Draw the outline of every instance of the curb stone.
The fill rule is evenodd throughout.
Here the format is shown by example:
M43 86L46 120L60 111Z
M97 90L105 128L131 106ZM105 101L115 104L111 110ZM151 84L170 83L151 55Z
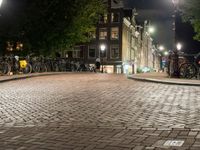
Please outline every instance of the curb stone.
M5 79L0 79L0 83L2 83L16 80L20 80L30 78L38 77L43 76L57 75L64 74L68 74L72 72L56 72L54 73L46 73L38 74L40 73L36 74L29 74L20 76L20 75L16 77L13 75L13 77Z
M163 80L150 78L137 77L129 76L126 78L139 81L144 82L149 82L158 83L165 84L178 85L193 86L200 86L200 83L192 83L181 81L175 81Z

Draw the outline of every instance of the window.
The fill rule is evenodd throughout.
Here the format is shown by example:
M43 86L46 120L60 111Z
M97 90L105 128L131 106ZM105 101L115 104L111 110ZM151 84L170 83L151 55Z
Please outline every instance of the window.
M80 58L80 50L74 50L73 53L73 58Z
M112 22L119 22L120 18L120 17L119 13L112 13L112 18L111 16Z
M99 29L99 39L107 39L107 29L106 28L103 28Z
M89 31L89 38L92 39L96 39L96 32L95 31L91 31L90 33Z
M80 53L81 49L80 46L78 46L74 47L74 50L72 52L72 57L75 58L80 58Z
M95 46L89 46L88 52L89 51L88 53L90 58L94 58L96 55L96 50Z
M111 39L119 39L119 28L118 27L115 27L111 28Z
M119 46L118 45L114 45L112 46L111 47L111 58L115 59L119 58Z
M108 21L108 19L107 14L103 14L105 15L100 15L99 22L100 23L107 23Z

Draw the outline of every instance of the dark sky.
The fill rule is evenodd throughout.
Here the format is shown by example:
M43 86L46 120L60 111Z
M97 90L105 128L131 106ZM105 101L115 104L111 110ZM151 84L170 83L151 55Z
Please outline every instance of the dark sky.
M156 43L164 45L167 49L172 49L173 47L173 40L172 21L173 7L172 0L123 0L127 2L127 7L136 8L139 13L137 17L136 17L139 22L146 20L150 20L150 23L156 28L156 32L152 35L155 40L153 41ZM189 52L191 53L195 53L200 51L200 42L194 41L192 37L193 37L193 29L190 25L185 23L183 24L180 19L178 19L177 26L177 32L176 34L177 40L184 44L183 45L183 51ZM18 11L19 11L24 0L4 0L2 6L0 10L0 13L2 13L1 20L3 20L3 18L7 18L7 21L11 21L14 23Z
M153 35L154 38L156 43L166 45L164 46L168 48L166 49L172 49L173 47L173 36L172 25L173 21L172 17L173 11L173 7L172 0L127 0L127 6L132 8L136 8L139 13L137 17L138 20L141 21L147 20L149 19L152 25L156 27L156 31ZM183 43L183 51L187 52L188 53L195 53L200 52L200 42L196 41L192 38L194 34L193 29L189 23L182 23L181 19L179 17L176 21L177 30L176 31L176 39L182 43Z

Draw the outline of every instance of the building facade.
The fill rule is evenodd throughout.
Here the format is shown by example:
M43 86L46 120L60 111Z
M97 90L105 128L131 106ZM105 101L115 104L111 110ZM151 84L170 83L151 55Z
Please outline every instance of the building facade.
M142 68L146 67L153 68L159 65L154 65L158 62L155 61L157 56L153 50L153 46L152 42L153 40L148 32L146 21L143 26L137 26L135 19L135 9L126 9L123 4L123 0L109 0L105 2L107 2L108 6L107 14L102 14L99 19L97 26L96 31L90 33L91 42L87 44L78 46L74 48L68 56L75 58L82 58L85 63L91 64L95 64L96 58L100 59L101 63L103 66L103 71L109 73L124 73L128 74L137 73L138 68ZM105 45L105 50L103 51L100 49L101 45Z

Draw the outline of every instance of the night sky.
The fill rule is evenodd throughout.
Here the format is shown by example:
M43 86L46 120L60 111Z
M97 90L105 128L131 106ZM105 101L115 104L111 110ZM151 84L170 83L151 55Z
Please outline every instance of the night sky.
M152 25L156 27L156 32L152 35L155 40L154 42L156 43L165 45L169 50L173 48L173 40L172 21L173 21L172 17L173 11L173 7L172 0L127 0L127 6L132 8L136 8L139 13L138 17L137 15L137 21L138 19L140 23L141 22L145 20L150 20ZM176 27L177 25L176 32L176 39L182 43L183 43L183 47L182 51L186 52L187 53L195 53L200 52L200 42L193 40L193 37L194 33L193 29L189 23L182 23L182 22L179 16L176 21Z
M168 50L173 49L173 40L172 21L173 7L172 0L123 0L126 1L126 6L132 8L136 8L139 14L136 18L139 24L145 20L150 20L150 23L156 28L156 32L152 35L155 40L154 41L155 43L164 45ZM177 30L176 34L177 40L184 44L183 45L183 51L187 52L188 53L196 53L200 51L200 42L193 40L193 28L188 24L190 23L182 23L180 18L178 19L177 20ZM7 0L3 2L3 4L1 10L0 10L2 14L1 19L6 18L7 21L12 21L14 24L17 13L20 9L20 7L23 7L23 3L22 5L23 0Z

